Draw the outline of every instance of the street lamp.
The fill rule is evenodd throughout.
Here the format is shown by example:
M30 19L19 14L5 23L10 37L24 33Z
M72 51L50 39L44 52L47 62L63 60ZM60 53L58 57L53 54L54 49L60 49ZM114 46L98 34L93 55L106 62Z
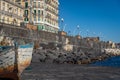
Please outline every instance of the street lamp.
M61 21L64 22L64 20L65 19L61 18Z
M63 26L64 18L61 18L61 29L63 32Z
M78 36L80 34L80 30L79 32L80 27L81 26L77 25L77 29L75 28L73 32L73 35L75 35L75 33L78 29Z
M87 36L86 37L90 36L88 35L89 31L87 28L86 33Z
M77 25L78 35L80 35L80 27L81 26Z
M63 27L63 31L64 31L67 24L66 23Z

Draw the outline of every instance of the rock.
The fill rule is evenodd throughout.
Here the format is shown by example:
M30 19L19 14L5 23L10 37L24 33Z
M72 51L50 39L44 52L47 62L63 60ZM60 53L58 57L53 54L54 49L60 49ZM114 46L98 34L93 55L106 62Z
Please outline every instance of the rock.
M33 62L40 62L40 60L39 60L41 56L38 54L33 53L32 63Z
M87 59L82 59L81 62L81 64L88 64L92 61L91 60L86 58Z
M79 60L75 63L78 64L82 64L80 60Z
M53 63L53 60L55 59L51 58L48 54L47 56L46 54L45 63Z
M63 46L63 49L66 51L73 51L73 45L67 44Z
M44 54L39 54L40 58L39 56L39 61L42 62L44 62L46 57L46 55Z
M61 64L66 62L66 55L65 54L61 54L57 57L59 58L54 59L54 63L60 63Z
M110 56L110 55L98 51L98 54L95 49L95 52L94 49L89 49L88 51L85 47L85 49L81 49L80 47L80 49L73 52L74 51L68 51L60 49L60 50L56 48L57 49L54 49L50 48L52 49L43 48L43 46L41 46L41 48L36 49L34 57L36 57L36 58L32 60L38 62L52 63L56 63L61 64L65 63L72 64L88 64L92 62L100 60L104 60L106 58ZM51 46L55 46L54 44ZM45 45L47 45L46 43Z

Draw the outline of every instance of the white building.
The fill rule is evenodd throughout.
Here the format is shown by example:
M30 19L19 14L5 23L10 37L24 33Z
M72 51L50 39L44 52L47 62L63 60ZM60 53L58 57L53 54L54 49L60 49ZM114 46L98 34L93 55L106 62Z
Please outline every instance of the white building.
M57 33L59 28L58 23L58 12L59 14L58 8L59 4L58 0L23 0L25 1L19 0L21 1L20 4L22 4L25 8L25 12L24 17L25 15L24 21L27 23L32 20L32 22L33 24L38 26L38 30L41 30L50 32Z

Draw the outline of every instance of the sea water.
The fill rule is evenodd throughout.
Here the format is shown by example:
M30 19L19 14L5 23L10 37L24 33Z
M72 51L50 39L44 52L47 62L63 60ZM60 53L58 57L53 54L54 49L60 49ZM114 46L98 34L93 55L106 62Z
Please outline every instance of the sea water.
M120 56L116 56L108 58L103 61L99 61L91 63L90 65L95 66L100 66L113 67L120 67Z

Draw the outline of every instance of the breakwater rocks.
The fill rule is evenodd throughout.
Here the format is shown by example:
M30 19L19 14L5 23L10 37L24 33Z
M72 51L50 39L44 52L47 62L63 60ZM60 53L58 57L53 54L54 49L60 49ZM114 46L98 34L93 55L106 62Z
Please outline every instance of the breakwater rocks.
M114 56L119 56L120 54L120 49L105 49L106 54L108 54Z
M36 49L33 54L33 57L32 62L38 62L49 63L53 63L64 64L62 63L67 64L67 63L70 64L87 64L95 61L107 59L105 58L110 57L110 55L103 52L98 52L100 51L96 52L96 51L91 49L91 51L83 50L79 49L78 51L68 51L70 52L66 51L57 49L44 49L40 48L42 49L38 48L40 49Z

